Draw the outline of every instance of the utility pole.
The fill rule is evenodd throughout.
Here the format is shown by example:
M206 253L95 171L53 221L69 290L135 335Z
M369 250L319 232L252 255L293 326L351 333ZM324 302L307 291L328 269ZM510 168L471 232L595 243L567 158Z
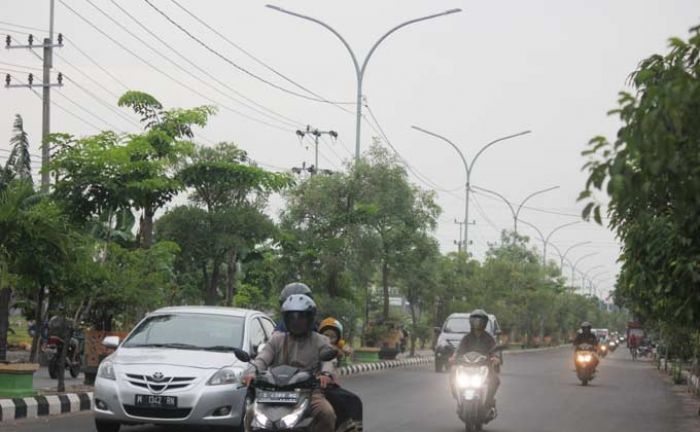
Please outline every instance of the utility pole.
M454 222L455 224L459 225L459 240L454 241L454 242L458 247L458 252L460 253L462 252L462 248L463 240L462 241L463 235L463 230L465 222L455 219Z
M9 74L5 78L6 88L15 88L20 87L32 89L35 87L42 87L42 169L41 188L42 192L48 192L50 183L50 176L47 168L50 160L50 151L48 139L50 132L50 88L62 86L62 74L58 74L57 84L52 84L50 75L52 67L53 48L63 47L63 36L59 32L57 45L53 43L54 27L54 6L55 0L50 0L50 14L49 37L43 39L43 45L33 45L34 39L33 35L29 35L27 45L12 45L12 38L9 34L6 39L6 49L28 49L43 48L43 71L42 84L34 84L34 78L32 74L29 75L27 84L11 84L11 78Z
M322 131L316 128L312 128L308 124L305 130L297 130L296 134L300 139L300 141L304 139L306 135L310 135L314 137L315 149L315 161L314 165L315 171L312 175L319 170L318 152L319 144L319 138L323 135L329 135L333 140L337 139L338 135L337 131L330 130L326 131Z

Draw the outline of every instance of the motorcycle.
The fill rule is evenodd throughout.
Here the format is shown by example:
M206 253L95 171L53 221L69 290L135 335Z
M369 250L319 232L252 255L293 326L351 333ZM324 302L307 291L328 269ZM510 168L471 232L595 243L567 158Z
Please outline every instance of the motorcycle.
M72 378L77 378L82 368L82 357L81 342L77 336L76 332L73 332L69 342L65 359L65 370L69 371ZM59 355L63 347L64 341L60 336L53 335L48 337L44 350L46 356L48 361L48 368L51 379L57 379L59 372Z
M502 350L506 347L498 346L487 356L477 352L468 352L456 359L453 381L454 396L458 403L458 415L465 425L466 432L481 431L483 425L495 419L496 413L495 409L489 409L487 405L488 384L490 380L490 374L495 373L490 360L490 355Z
M315 376L318 369L305 370L290 366L284 365L271 368L261 373L256 367L256 376L249 390L249 402L252 406L253 417L251 427L251 431L310 431L312 422L311 407L311 398L314 391L319 389L319 383ZM347 418L338 414L335 432L362 432L361 418ZM335 349L321 350L320 357L322 362L331 361L338 355ZM233 354L241 361L252 364L250 356L244 350L236 349Z
M595 370L597 362L597 355L595 347L589 344L582 344L577 346L575 350L574 357L577 375L583 386L586 386L595 376Z
M603 342L599 344L599 346L598 353L600 357L604 357L607 355L608 351L608 347L606 342Z

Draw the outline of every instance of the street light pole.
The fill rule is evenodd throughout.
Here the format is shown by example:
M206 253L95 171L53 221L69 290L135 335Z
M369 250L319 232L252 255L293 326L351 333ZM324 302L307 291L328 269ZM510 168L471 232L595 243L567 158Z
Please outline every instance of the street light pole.
M576 248L591 243L591 241L585 241L583 242L577 243L569 247L560 258L561 260L561 264L560 264L563 271L563 262L566 258L567 254Z
M455 149L459 155L463 163L466 172L465 195L464 238L464 250L468 255L468 239L469 217L469 202L471 186L471 177L475 163L479 157L485 150L499 142L524 135L528 134L532 131L528 130L496 139L488 143L481 148L470 162L468 162L460 148L447 138L438 134L416 126L411 127L416 130L444 141Z
M360 157L360 144L361 140L360 135L361 130L362 108L362 89L364 77L368 62L375 51L380 44L393 33L402 28L411 24L443 16L455 13L461 12L461 9L457 8L434 14L410 20L402 23L394 27L381 36L373 45L360 66L358 58L348 43L339 32L326 23L318 19L281 8L281 7L267 4L265 7L290 15L316 23L327 29L337 37L347 50L352 59L356 75L357 84L356 103L356 141L355 156L356 162Z
M572 279L571 277L572 284L572 288L576 289L575 288L575 274L576 268L581 261L590 257L594 256L598 254L598 252L592 252L581 257L573 264L572 269Z
M494 195L502 199L510 209L513 218L514 224L514 231L517 235L517 230L518 216L524 205L527 201L536 196L559 188L561 186L555 186L540 190L534 192L527 196L521 201L516 210L513 206L505 197L497 192L481 187L477 186L473 186L474 189L480 190ZM531 224L528 225L532 226Z
M553 234L562 229L582 222L578 221L575 221L573 222L567 223L559 226L553 229L549 234L546 239L545 248L543 254L543 260L546 262L542 265L546 265L547 248L546 250L546 248L549 241Z

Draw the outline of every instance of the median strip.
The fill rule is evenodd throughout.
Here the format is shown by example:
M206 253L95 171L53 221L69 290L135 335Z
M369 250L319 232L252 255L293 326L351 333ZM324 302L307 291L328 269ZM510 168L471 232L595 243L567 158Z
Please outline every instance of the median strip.
M70 413L91 410L93 402L93 392L82 392L80 393L70 393L58 395L34 396L33 397L0 399L0 422L4 422L22 419L29 419L46 416Z

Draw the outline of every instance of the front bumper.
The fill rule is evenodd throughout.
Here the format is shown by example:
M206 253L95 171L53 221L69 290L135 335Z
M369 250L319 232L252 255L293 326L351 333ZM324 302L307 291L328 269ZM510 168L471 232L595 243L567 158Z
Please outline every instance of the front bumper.
M98 377L95 383L94 396L94 407L93 411L96 419L111 421L127 424L143 423L156 424L174 424L208 426L241 426L244 413L247 388L236 385L207 386L203 379L187 390L171 392L167 391L162 395L169 396L178 396L178 409L164 409L138 408L134 406L134 402L136 394L149 394L148 390L135 388L123 380L109 380ZM224 415L215 412L224 407L229 407L230 411Z

